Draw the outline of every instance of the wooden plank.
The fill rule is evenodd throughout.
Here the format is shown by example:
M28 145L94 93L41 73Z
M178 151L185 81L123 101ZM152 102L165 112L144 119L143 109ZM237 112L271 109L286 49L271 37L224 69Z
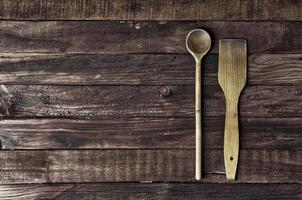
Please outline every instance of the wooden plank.
M106 118L151 117L194 117L194 86L87 86L59 86L37 85L0 85L0 91L1 103L0 108L0 112L3 117L52 117L64 117L81 119ZM302 117L302 112L301 107L302 87L298 86L251 86L245 88L241 96L240 105L240 116L259 117ZM204 88L204 110L203 112L205 117L214 117L223 118L225 111L225 104L223 95L221 89L216 85L206 85Z
M194 119L190 118L134 118L122 120L80 120L58 119L36 119L0 120L0 133L1 149L133 149L142 148L146 149L171 148L179 148L194 149L195 143L194 126ZM302 125L302 118L242 118L240 122L240 149L301 149L302 145L302 137L301 133ZM205 118L203 122L203 129L204 133L203 140L203 149L223 149L223 141L224 119Z
M49 19L53 20L57 19L72 20L157 20L294 20L298 21L302 20L302 13L301 15L302 3L299 1L283 1L265 0L259 1L247 0L243 0L239 2L234 0L218 1L220 0L204 1L199 0L189 1L178 0L168 1L151 0L149 1L138 1L116 0L111 1L101 0L100 1L94 0L82 1L64 0L66 1L54 0L50 1L44 0L35 1L29 0L16 1L0 0L0 19L21 19L42 20Z
M32 150L26 150L6 151L2 150L0 153L0 184L23 183L85 182L103 182L136 181L148 181L181 182L194 181L194 150L66 150L55 150L51 151L40 150L36 151ZM302 182L302 157L301 150L242 150L240 153L238 170L237 175L237 182L263 183L270 182ZM204 150L204 159L208 162L204 162L204 175L203 182L226 182L224 171L223 156L222 150Z
M194 85L194 80L195 66L194 61L190 55L176 54L123 54L117 55L83 54L56 54L34 53L24 53L20 54L2 53L0 56L0 83L7 84L41 84L94 85L166 85L170 84L179 85ZM302 65L302 54L254 54L249 56L248 67L248 85L270 85L293 84L302 84L302 70L300 66ZM218 84L217 76L218 56L215 54L211 54L204 59L203 66L203 84Z
M152 22L98 21L4 21L0 22L1 53L59 53L104 53L108 54L117 53L188 53L185 47L185 37L190 30L201 27L209 31L213 40L217 41L224 38L242 38L247 40L249 45L249 53L302 53L301 47L302 43L301 35L302 33L302 24L299 22L242 22L210 21L188 22ZM212 53L218 53L218 42L213 42Z
M51 199L63 199L67 200L71 199L75 200L92 199L112 200L127 199L167 200L172 199L177 200L181 200L189 198L192 200L203 199L212 200L223 199L227 200L242 199L255 199L278 200L282 200L286 198L288 200L296 200L300 198L302 194L302 188L301 184L181 184L173 183L169 184L161 183L146 184L132 183L95 183L91 184L31 184L9 185L0 185L0 200L21 200L25 199L30 200L42 199L46 200Z

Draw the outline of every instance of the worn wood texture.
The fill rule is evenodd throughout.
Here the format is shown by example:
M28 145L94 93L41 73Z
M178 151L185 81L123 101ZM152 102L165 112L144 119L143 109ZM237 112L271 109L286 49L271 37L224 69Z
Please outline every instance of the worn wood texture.
M194 118L133 118L122 120L80 120L58 119L36 119L0 120L0 140L2 149L130 149L144 148L143 149L177 148L194 149ZM302 118L241 118L240 123L240 149L302 149L302 138L301 134L302 126ZM203 140L203 145L204 149L223 149L223 135L224 119L205 118L203 129L204 133Z
M170 84L177 85L194 85L194 60L190 55L176 54L123 54L117 55L83 54L72 54L20 53L2 53L0 56L0 83L9 84L50 84L83 85L166 85ZM302 54L254 54L249 56L248 63L248 79L247 81L249 85L275 85L302 84L302 67ZM218 58L217 54L210 54L203 59L203 84L217 84L217 74Z
M115 118L142 117L194 117L194 86L121 86L59 86L37 85L1 85L0 90L0 112L3 117L65 117L81 119L86 118ZM240 115L254 117L298 117L302 116L301 104L302 90L301 86L251 86L245 88L241 96L240 103ZM223 94L218 85L209 85L204 87L204 117L218 117L223 118L225 111L225 104Z
M107 22L93 21L47 21L43 22L21 21L0 21L0 36L1 40L0 53L55 53L74 52L81 53L85 52L90 53L173 53L187 53L185 46L185 38L189 31L196 28L203 28L210 31L213 42L212 53L218 53L218 40L225 38L241 38L246 39L249 43L249 53L302 53L301 49L302 43L301 35L302 33L302 22L234 22L216 21L194 22L136 22L114 21Z
M301 15L302 3L299 1L284 1L264 0L260 1L246 0L239 1L231 0L219 1L221 0L204 1L200 0L188 1L181 0L163 1L158 0L140 1L115 0L111 1L103 0L93 0L79 1L67 0L63 1L57 0L53 0L50 2L46 0L24 0L18 1L0 0L0 19L19 19L42 20L48 19L55 20L59 19L78 20L293 20L298 21L302 20L302 13Z
M189 52L195 60L195 176L196 180L201 180L202 162L202 108L201 110L202 102L202 86L201 88L202 81L201 72L202 64L201 66L202 59L208 52L211 47L211 40L210 36L208 32L202 29L195 29L190 31L186 38L186 47Z
M239 148L239 131L238 108L239 98L242 91L246 84L247 76L247 44L246 40L240 39L225 39L219 41L219 55L218 76L219 84L222 89L224 93L226 105L225 121L224 136L224 159L225 163L226 175L227 179L234 180L236 176L236 171L238 162Z
M301 105L302 5L300 1L251 0L201 1L172 0L168 1L151 0L147 1L127 0L77 0L20 0L16 1L0 0L0 85L0 126L0 200L24 199L302 199L302 169L301 144L302 116ZM240 109L241 118L240 153L237 184L194 184L194 60L185 53L185 35L195 27L210 30L214 45L209 56L204 61L205 104L204 122L204 160L205 183L225 183L222 143L225 110L222 91L217 85L217 66L218 40L225 38L243 38L249 41L249 55L248 87L241 98ZM175 182L187 182L187 184L173 183L156 183L142 184L138 181ZM27 183L62 183L58 184L31 184ZM112 183L121 181L138 183ZM245 182L266 184L240 184ZM172 21L168 20L193 20L189 21ZM87 182L112 182L108 183L91 183Z
M40 150L36 151L32 150L20 151L22 150L11 151L4 150L0 151L0 168L1 166L0 180L0 184L15 183L76 182L106 182L131 181L190 182L194 180L194 150L167 150L63 150ZM302 155L301 150L241 150L239 158L239 164L237 174L237 182L263 183L270 182L279 182L302 183ZM205 160L203 182L226 182L223 161L223 150L205 150L203 155Z
M148 184L126 183L96 183L92 184L31 184L9 185L0 185L0 200L25 200L37 200L41 199L46 200L54 199L67 200L86 200L90 199L101 200L139 199L156 200L181 200L185 199L198 200L202 199L213 200L221 199L230 200L267 199L265 200L296 200L302 197L302 186L299 184L174 184L162 184L154 183Z

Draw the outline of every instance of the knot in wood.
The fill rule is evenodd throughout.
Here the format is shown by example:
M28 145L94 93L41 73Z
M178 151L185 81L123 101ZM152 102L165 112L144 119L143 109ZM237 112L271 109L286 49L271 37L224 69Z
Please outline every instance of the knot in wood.
M161 88L160 91L160 96L163 97L167 97L171 95L172 93L172 88L169 86L165 86Z

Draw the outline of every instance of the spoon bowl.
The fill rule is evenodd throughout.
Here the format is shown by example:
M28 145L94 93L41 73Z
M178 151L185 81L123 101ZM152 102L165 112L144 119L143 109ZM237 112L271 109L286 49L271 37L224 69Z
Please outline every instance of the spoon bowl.
M210 36L205 30L201 29L195 29L188 33L188 34L186 38L186 46L188 50L196 59L200 60L209 50L211 46L211 40Z

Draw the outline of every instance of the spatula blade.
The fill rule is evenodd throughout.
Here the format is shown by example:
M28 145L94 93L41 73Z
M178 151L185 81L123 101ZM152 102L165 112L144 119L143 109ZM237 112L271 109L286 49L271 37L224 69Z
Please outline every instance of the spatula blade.
M246 40L240 39L224 39L219 41L219 57L218 80L221 87L225 93L233 93L237 94L241 92L246 83L247 75L247 44Z

